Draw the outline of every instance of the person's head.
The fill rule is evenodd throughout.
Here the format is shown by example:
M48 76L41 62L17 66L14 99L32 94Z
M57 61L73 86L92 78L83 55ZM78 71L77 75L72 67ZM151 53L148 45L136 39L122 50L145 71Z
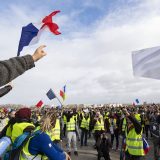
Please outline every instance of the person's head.
M15 114L15 118L17 119L21 119L19 120L24 119L30 120L31 114L31 109L27 108L23 108L19 109Z
M97 114L95 115L98 119L100 116L100 112L99 111L95 113Z
M43 116L40 121L40 127L43 132L50 132L55 126L57 117L57 113L54 111L50 112L46 113L47 114Z
M15 117L16 111L12 110L9 114L10 117L13 118Z

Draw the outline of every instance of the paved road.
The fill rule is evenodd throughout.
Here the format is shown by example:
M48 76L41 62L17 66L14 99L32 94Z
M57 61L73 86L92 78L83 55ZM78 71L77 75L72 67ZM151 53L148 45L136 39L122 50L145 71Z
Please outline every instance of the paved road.
M74 155L73 151L71 157L72 159L73 160L97 160L97 151L93 148L94 142L94 140L93 139L89 139L88 142L88 146L80 147L80 145L78 142L78 151L79 155L78 157ZM151 138L149 141L151 148L150 152L146 155L145 160L151 160L155 159L153 157L153 147L151 142ZM111 150L110 155L111 155L111 159L114 160L119 160L119 157L120 151ZM102 157L101 160L104 160ZM64 146L63 144L63 148L65 148Z

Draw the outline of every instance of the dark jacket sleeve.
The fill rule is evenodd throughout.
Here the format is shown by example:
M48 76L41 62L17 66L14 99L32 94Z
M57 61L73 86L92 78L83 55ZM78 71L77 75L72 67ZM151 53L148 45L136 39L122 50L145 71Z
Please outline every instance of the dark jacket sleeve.
M2 86L11 81L22 74L26 71L34 67L35 66L34 63L33 59L31 55L27 55L25 56L19 57L15 57L8 60L0 61L0 86Z
M11 90L12 90L12 86L11 85L7 85L9 86L6 86L0 89L0 97L4 96L5 95Z
M90 123L90 130L93 130L96 123L96 120L94 118Z
M130 116L128 117L133 124L135 128L136 133L139 134L140 134L142 130L142 125L132 116Z

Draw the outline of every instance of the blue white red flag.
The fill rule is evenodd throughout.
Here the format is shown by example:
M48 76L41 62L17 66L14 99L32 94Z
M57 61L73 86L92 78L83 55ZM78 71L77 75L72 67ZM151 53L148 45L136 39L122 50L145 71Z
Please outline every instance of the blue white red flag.
M59 28L57 24L52 22L52 17L61 11L55 11L53 12L44 18L42 19L41 26L39 27L36 26L32 23L31 23L26 26L22 27L21 35L18 48L17 56L19 56L21 51L22 51L25 46L33 45L34 44L38 43L40 36L44 29L47 28L54 34L57 35L61 34L58 30Z

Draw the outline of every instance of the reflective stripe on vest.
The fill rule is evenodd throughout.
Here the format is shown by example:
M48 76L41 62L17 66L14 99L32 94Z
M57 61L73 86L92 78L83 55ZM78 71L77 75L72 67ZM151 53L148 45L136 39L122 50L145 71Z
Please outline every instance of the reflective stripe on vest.
M141 134L137 134L135 130L135 128L134 128L130 130L127 136L126 141L126 152L128 149L129 154L132 155L141 156L145 155L144 152L143 148L143 144L142 133Z
M69 123L68 121L66 125L67 131L75 131L76 129L76 125L75 116L72 116L70 119Z
M89 128L90 118L86 119L83 117L81 124L81 126L79 127L89 130Z
M18 160L34 160L32 159L37 160L42 160L42 156L40 155L35 156L37 155L32 156L34 155L27 155L22 151L20 155L20 159Z
M32 127L36 127L32 124L27 122L22 122L20 123L15 123L13 126L11 138L13 143L14 142L16 138L22 134L23 134L24 129L27 127L31 126Z
M104 130L104 122L102 118L101 117L101 121L100 123L98 119L94 127L94 130Z

